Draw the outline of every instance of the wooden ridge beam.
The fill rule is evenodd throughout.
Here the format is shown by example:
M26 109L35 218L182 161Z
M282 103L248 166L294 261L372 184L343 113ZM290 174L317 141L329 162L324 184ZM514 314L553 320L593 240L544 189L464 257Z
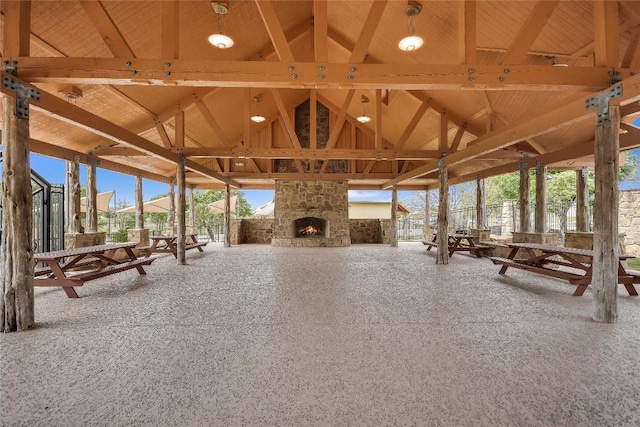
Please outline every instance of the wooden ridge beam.
M134 59L130 61L116 58L17 57L18 77L31 83L96 84L158 86L288 88L317 88L319 83L318 70L320 66L324 67L321 83L324 88L396 89L405 90L485 90L568 91L592 92L601 90L609 86L609 67L555 67L532 65L519 65L506 67L501 65L419 64L360 64L352 71L354 65L341 63L318 64L314 63L259 61L227 61L180 59L172 61L168 70L163 59ZM623 78L631 77L631 70L621 68L620 72Z
M367 149L310 149L304 148L298 149L256 148L234 147L225 149L207 148L186 148L182 150L184 157L195 158L231 158L264 159L288 159L331 160L339 159L354 160L422 160L437 159L441 156L438 150L403 150L387 149L383 150ZM123 148L116 147L99 148L101 155L118 155ZM143 155L137 151L138 155Z

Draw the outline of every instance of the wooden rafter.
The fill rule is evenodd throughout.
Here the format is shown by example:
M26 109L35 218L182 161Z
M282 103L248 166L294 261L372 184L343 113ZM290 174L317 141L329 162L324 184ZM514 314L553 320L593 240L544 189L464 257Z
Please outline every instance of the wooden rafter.
M172 145L169 137L162 123L161 124L159 120L157 120L155 124L156 129L163 143L164 147L168 149L172 148Z
M294 57L287 40L272 3L270 0L256 0L256 4L264 23L278 58L282 62L294 62Z
M524 24L520 29L504 56L502 63L507 65L516 64L520 64L526 56L530 48L536 40L554 11L559 2L558 0L544 0L538 2Z
M328 62L328 30L327 7L327 0L314 0L313 4L314 28L314 47L315 61L319 63Z
M31 1L26 1L8 1L3 4L4 10L3 53L5 57L18 56L30 56L31 14Z
M359 63L363 62L368 50L370 44L381 19L388 0L374 0L361 31L357 42L352 50L351 56L349 60L349 64Z
M382 129L383 125L382 108L382 97L381 90L377 89L375 92L375 104L374 102L375 110L374 124L375 128L375 139L374 137L375 144L375 148L379 150L383 148L383 133Z
M465 128L460 126L457 130L451 145L450 152L454 153L458 151L460 143L465 132Z
M108 13L102 2L100 1L86 0L88 1L79 1L88 17L91 21L104 42L114 56L120 58L135 58L135 54Z
M178 149L183 149L185 146L185 131L184 112L182 109L178 109L175 116L175 147Z
M162 2L162 38L161 42L162 58L167 59L175 59L179 58L179 0L166 0Z
M439 121L438 145L440 151L444 153L449 150L448 141L448 119L445 114L440 114Z
M349 90L346 95L344 102L338 113L338 117L335 123L332 127L330 135L326 147L330 149L334 148L335 144L336 144L345 122L347 115L347 111L355 93L355 90Z
M232 148L192 148L188 147L183 149L183 155L190 158L234 158L241 157L259 159L296 159L323 160L330 159L377 160L423 160L436 159L440 157L440 150L406 150L386 149L381 150L373 149L316 149L304 148L298 149L290 148L258 148L237 146ZM118 151L110 151L106 147L101 153L112 153L112 155L120 155Z
M476 0L465 0L458 3L458 56L460 64L470 64L476 62Z
M424 115L430 106L426 103L422 102L410 121L405 128L402 134L396 143L394 147L398 150L402 150L404 147L408 139L413 132Z
M595 51L595 65L599 66L618 67L618 33L619 29L618 6L618 2L602 0L593 0L594 11Z

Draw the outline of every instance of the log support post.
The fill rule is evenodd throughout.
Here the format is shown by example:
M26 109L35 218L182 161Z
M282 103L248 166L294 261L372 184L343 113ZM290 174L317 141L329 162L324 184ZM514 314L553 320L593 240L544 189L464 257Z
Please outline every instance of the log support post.
M178 190L177 205L177 265L186 265L186 228L185 215L186 211L185 192L186 187L185 184L186 177L185 176L185 160L180 150L179 155L179 160L176 173Z
M619 196L618 192L619 142L620 110L618 106L608 106L609 118L596 126L595 139L595 171L594 229L593 242L594 247L593 266L593 277L592 281L595 309L594 320L605 323L615 323L618 315L617 308L618 270L619 261L618 222L618 208Z
M588 169L584 167L576 171L576 232L590 232L589 221L589 217L588 202L589 198L588 177Z
M535 233L547 233L547 227L546 212L547 208L547 189L546 184L547 166L542 164L541 160L536 160L536 193L535 216Z
M397 226L397 211L398 207L397 188L396 183L394 178L392 187L391 210L390 237L389 235L390 247L398 247Z
M189 190L189 224L192 228L196 226L195 217L195 208L194 189L192 185Z
M33 257L32 202L31 175L29 154L30 148L29 119L20 117L16 113L16 100L9 97L2 97L3 114L2 151L3 158L2 179L2 230L0 246L0 281L2 285L2 300L0 304L0 332L25 331L35 325L33 280L34 262Z
M449 264L448 245L448 173L447 166L444 165L444 157L440 159L438 164L439 170L439 204L438 211L437 234L437 243L436 264Z
M68 163L67 176L67 180L69 184L67 191L69 194L69 201L68 212L69 216L67 232L68 234L84 233L84 228L82 224L81 213L81 199L80 170L79 156L76 156L73 161Z
M91 157L87 168L87 183L86 206L86 224L85 228L86 232L93 233L97 232L97 222L98 218L97 211L97 193L96 172L98 160Z
M528 164L526 160L519 165L520 173L519 201L520 205L520 230L518 231L525 233L530 231L530 207L529 184Z
M144 207L143 202L142 179L140 176L135 176L135 205L136 209L135 218L135 228L139 230L144 229Z
M170 180L169 187L169 199L168 222L168 229L170 230L170 234L175 234L175 189L176 179L173 175Z
M476 227L479 231L486 228L486 206L485 185L485 181L481 178L477 178L476 185Z
M227 248L231 247L231 223L230 225L231 217L230 194L230 186L228 180L225 184L224 221L224 247Z

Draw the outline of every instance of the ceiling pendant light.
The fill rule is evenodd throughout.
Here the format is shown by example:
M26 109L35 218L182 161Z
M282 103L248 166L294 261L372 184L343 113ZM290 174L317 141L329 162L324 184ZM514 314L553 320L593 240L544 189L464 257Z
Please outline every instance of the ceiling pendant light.
M404 51L413 51L421 47L424 42L422 38L414 35L415 29L415 18L419 13L421 9L420 5L416 3L411 3L405 10L405 14L408 18L408 31L409 35L401 40L398 44L399 48Z
M254 101L257 105L256 110L256 114L251 116L250 118L253 122L260 123L264 122L266 120L265 117L260 114L259 110L259 106L263 99L259 96L257 96L253 98Z
M371 119L366 113L366 105L369 101L368 97L362 96L361 101L361 102L363 110L363 114L355 119L361 123L368 123Z
M231 47L234 45L234 41L228 36L224 34L223 29L223 24L224 16L229 12L228 7L225 3L212 2L211 5L214 11L217 15L218 23L218 33L210 35L208 38L209 43L218 48L222 49L226 49Z

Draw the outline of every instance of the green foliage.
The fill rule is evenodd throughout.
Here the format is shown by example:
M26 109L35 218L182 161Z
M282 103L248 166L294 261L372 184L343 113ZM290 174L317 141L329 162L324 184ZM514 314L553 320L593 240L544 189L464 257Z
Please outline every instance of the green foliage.
M114 233L113 232L112 239L115 242L127 242L128 240L128 234L127 229L121 229Z
M638 175L638 166L640 163L640 157L637 153L633 152L628 152L625 163L620 166L619 173L619 182L627 181L636 182L640 181L640 177Z

